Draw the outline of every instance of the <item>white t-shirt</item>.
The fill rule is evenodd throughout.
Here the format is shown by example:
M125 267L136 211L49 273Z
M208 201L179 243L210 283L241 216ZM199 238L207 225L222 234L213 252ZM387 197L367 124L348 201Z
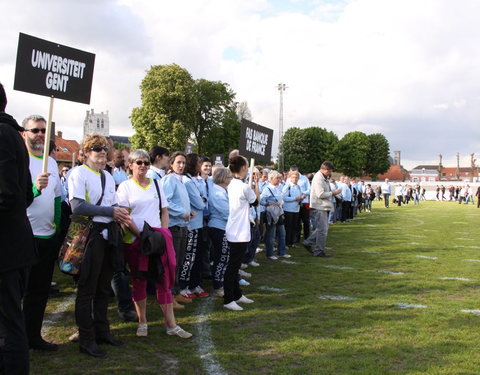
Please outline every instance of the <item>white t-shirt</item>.
M141 232L145 221L151 226L157 228L161 228L161 214L159 211L159 199L155 185L152 179L149 179L150 181L148 186L144 188L140 186L133 178L121 183L117 189L118 205L124 207L129 207L131 211L130 214L134 222ZM162 185L157 181L161 197L162 208L168 208L168 203L164 194ZM135 236L129 231L129 232L124 238L125 243L133 243Z
M57 163L53 158L49 157L47 170L50 174L47 187L41 191L41 194L35 198L32 203L27 209L27 214L35 236L50 237L55 233L54 216L55 207L54 202L55 198L62 196L62 191ZM29 154L30 163L29 167L32 179L32 182L36 181L36 177L43 172L42 171L43 157L39 157Z
M257 198L255 192L246 184L239 179L234 178L228 186L227 190L229 199L229 214L226 227L226 236L228 241L233 242L249 242L251 238L250 227L250 220L249 216L250 212L250 204L255 202Z
M77 168L74 168L68 179L69 200L76 198L82 199L89 203L96 205L102 194L101 176L99 172L94 171L85 164ZM111 174L105 171L101 171L105 174L105 188L104 195L100 204L103 207L110 207L117 204L117 198L115 192L115 182ZM113 218L108 216L94 216L92 221L106 223L113 221Z

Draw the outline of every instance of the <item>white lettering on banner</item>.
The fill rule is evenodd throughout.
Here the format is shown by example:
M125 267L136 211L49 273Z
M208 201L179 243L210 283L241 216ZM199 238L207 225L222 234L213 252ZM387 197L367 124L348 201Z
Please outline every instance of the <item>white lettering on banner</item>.
M246 150L263 156L265 155L266 149L268 142L269 135L265 133L246 127Z
M35 68L46 70L48 71L45 82L47 88L58 91L66 92L69 79L71 77L83 79L84 71L87 63L70 59L33 49L32 50L31 65Z
M67 84L69 77L65 75L61 75L57 73L48 72L46 79L46 87L49 89L66 92Z

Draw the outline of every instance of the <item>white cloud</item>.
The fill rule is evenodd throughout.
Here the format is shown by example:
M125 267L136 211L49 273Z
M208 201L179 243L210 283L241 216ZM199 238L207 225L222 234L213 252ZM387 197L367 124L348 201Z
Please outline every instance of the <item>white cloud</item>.
M109 110L113 132L120 134L131 134L128 117L133 107L139 105L139 84L150 65L176 63L186 68L194 77L221 80L231 85L240 101L247 100L256 122L276 129L278 124L279 98L277 84L281 82L289 86L284 95L284 126L323 126L341 136L349 131L380 132L386 135L394 150L401 150L405 159L423 163L441 154L455 158L456 151L466 154L479 150L479 104L480 48L478 44L480 29L477 21L480 5L476 0L467 0L460 4L446 0L371 0L339 1L193 0L171 2L138 0L72 1L49 1L39 2L22 0L1 6L3 14L10 14L1 23L0 79L8 89L12 88L18 31L92 52L97 54L91 106L56 101L55 117L66 136L80 137L80 127L86 109ZM28 94L9 91L10 104L7 109L19 118L31 112L45 113L49 99Z

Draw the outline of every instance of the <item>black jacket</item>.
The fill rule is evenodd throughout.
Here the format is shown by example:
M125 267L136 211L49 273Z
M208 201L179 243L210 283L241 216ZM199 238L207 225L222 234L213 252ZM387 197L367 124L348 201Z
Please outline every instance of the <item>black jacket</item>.
M0 272L26 267L34 263L36 259L36 251L31 227L27 217L26 210L33 200L32 181L29 169L29 157L23 140L19 133L22 129L10 115L0 112Z

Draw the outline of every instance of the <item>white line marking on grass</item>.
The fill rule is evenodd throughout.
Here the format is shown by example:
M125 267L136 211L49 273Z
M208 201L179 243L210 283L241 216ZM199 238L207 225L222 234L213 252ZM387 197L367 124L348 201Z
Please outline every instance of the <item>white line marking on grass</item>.
M480 249L480 246L470 245L472 246L460 245L456 245L452 247L455 248L467 248L476 249Z
M404 275L404 272L396 272L385 270L378 270L374 271L374 272L386 274L398 276L396 275Z
M375 224L365 224L365 226L372 227L376 227L379 225Z
M415 242L409 242L406 244L415 245L421 245L421 243Z
M270 291L280 293L282 293L286 291L285 289L275 288L276 287L263 286L259 286L258 289L266 291Z
M352 267L342 266L330 265L326 265L323 267L332 269L347 270L354 270L354 268Z
M464 261L475 262L480 262L480 259L464 259Z
M476 239L470 238L457 238L454 240L460 240L469 241L473 241Z
M413 308L427 308L427 306L425 305L414 304L400 303L395 304L400 308L404 309Z
M290 264L299 264L298 262L286 260L280 260L281 263Z
M418 238L425 238L428 236L423 235L407 234L402 235L405 237Z
M436 260L438 259L437 257L429 256L420 255L416 255L417 258L428 259L432 260Z
M76 296L75 294L71 294L62 301L56 308L53 312L49 314L44 318L41 333L42 336L47 335L48 331L61 319L64 313L68 311L71 306L75 303Z
M362 253L373 254L382 254L382 252L370 250L371 251L367 250L364 250L366 251L362 251Z
M210 315L213 309L215 298L204 298L201 302L196 311L197 317L197 322L196 327L197 335L195 338L197 345L197 349L203 366L207 374L214 375L226 375L228 374L222 367L218 361L214 344L211 336Z
M348 301L352 301L356 300L356 299L352 297L342 296L336 296L322 295L317 298L324 300L339 300Z
M419 225L424 225L425 223L424 221L419 219L415 219L411 218L410 220L412 221L416 221Z
M459 231L454 233L458 234L472 234L469 232L463 232L462 232Z
M443 280L450 280L467 281L472 281L471 279L462 277L441 277L438 279Z
M466 313L468 313L476 315L480 315L480 310L476 309L477 310L471 310L463 309L465 310L461 310L461 312Z
M423 229L423 231L428 232L438 232L438 230L428 229Z

